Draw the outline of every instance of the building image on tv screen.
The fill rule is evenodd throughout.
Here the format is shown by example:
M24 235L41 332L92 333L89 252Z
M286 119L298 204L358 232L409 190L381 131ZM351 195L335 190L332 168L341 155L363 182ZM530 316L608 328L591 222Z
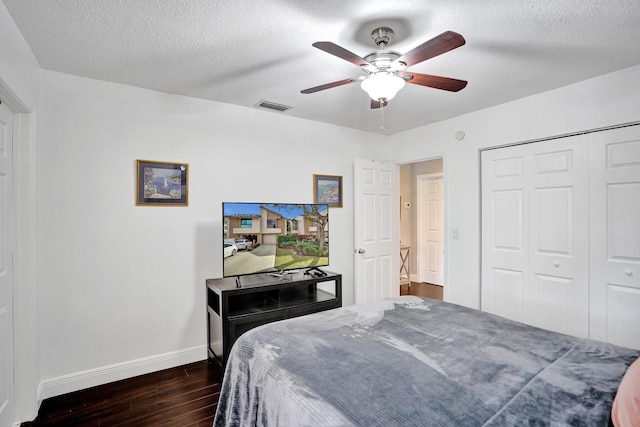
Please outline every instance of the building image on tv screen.
M300 204L284 203L278 204L256 203L225 203L223 205L223 276L228 277L252 274L321 267L329 265L329 225L328 204Z

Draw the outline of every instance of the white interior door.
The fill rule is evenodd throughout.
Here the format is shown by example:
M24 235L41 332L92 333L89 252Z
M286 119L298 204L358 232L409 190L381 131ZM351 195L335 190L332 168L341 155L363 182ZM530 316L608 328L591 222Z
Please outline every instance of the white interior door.
M482 194L482 223L481 309L486 311L519 321L526 321L526 295L528 280L529 210L525 166L528 160L528 154L523 146L505 149L485 151L481 153Z
M12 184L12 114L5 105L0 104L0 426L9 426L14 424L14 349L12 281L12 253L11 236Z
M354 163L354 226L355 302L360 303L399 295L399 194L397 180L397 165L370 160L356 159Z
M591 134L590 149L590 182L591 262L591 319L591 338L640 349L640 125L608 131Z
M587 136L573 137L486 151L482 155L482 309L493 313L548 329L577 336L588 336L589 276L588 261L589 227L587 214L588 208L588 153Z
M533 160L532 167L530 205L531 211L529 257L530 268L529 316L531 324L544 328L581 337L589 337L589 285L588 250L589 240L588 205L588 138L583 135L531 145Z
M444 282L444 242L443 219L443 174L427 174L417 176L417 235L416 239L417 245L417 267L418 281L442 286Z

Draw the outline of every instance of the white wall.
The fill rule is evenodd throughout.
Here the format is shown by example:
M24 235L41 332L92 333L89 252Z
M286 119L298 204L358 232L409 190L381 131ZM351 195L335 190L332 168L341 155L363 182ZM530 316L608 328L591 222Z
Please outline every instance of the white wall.
M370 157L383 137L345 128L291 118L285 115L167 94L45 71L43 77L39 131L38 229L39 279L38 297L40 358L44 397L131 374L168 365L206 358L206 319L205 279L222 276L222 201L285 202L312 202L312 177L314 173L344 176L344 207L331 209L331 269L343 274L344 305L353 303L353 215L352 192L353 158ZM189 166L189 207L135 207L135 159L187 162Z
M481 148L513 143L640 120L640 93L638 89L639 65L627 69L555 90L465 115L452 119L391 136L387 142L389 160L403 163L443 155L445 176L445 228L447 232L445 243L446 249L445 264L445 300L478 309L480 301L479 273L480 269L480 231L479 152ZM467 136L461 141L457 141L454 136L457 130L463 130ZM459 228L460 237L457 241L450 238L452 228Z

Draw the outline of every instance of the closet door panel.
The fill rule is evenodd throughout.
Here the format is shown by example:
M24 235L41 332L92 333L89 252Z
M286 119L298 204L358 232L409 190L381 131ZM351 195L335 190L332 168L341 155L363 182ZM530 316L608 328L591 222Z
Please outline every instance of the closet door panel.
M491 271L493 278L491 282L492 290L485 295L487 299L486 304L491 307L491 312L498 315L515 320L524 321L523 316L525 312L523 293L524 291L524 275L522 271L511 270L499 268L492 268Z
M508 263L513 265L521 263L521 258L525 252L523 245L524 238L523 231L523 227L525 220L523 213L523 208L524 202L522 189L511 189L509 190L497 190L493 192L491 201L492 205L493 217L491 220L493 223L492 248L495 252L497 257Z
M531 242L534 244L536 253L552 256L563 257L570 257L573 253L572 224L573 211L572 207L573 192L571 187L558 187L554 188L542 188L536 189L534 194L536 211L535 229L533 231L534 238Z
M531 301L532 305L532 323L539 327L552 330L561 330L568 331L573 328L572 314L576 308L572 297L575 292L573 280L569 278L539 274L535 274L532 283Z
M585 135L531 144L534 170L532 174L530 243L531 293L530 315L532 324L548 329L577 336L588 337L588 307L589 303L588 270L588 220L585 214L588 210L588 147Z
M591 182L590 186L591 258L591 301L590 306L591 320L590 325L592 338L634 348L640 348L640 263L640 125L592 134L590 144L590 160Z
M629 287L613 285L608 285L607 290L607 303L608 307L607 326L607 340L612 343L633 348L640 348L640 337L638 334L638 325L637 320L640 303L640 289L633 287Z
M616 260L636 262L640 262L640 239L629 238L629 236L640 236L640 203L633 202L640 196L640 182L627 182L607 185L607 233L608 259Z
M531 323L542 328L555 330L567 333L574 332L586 337L588 320L583 318L583 330L574 331L578 326L573 324L571 313L575 310L574 297L576 293L573 277L577 275L576 270L584 269L584 265L576 265L573 248L573 230L572 187L558 187L556 188L544 188L534 190L536 212L532 221L535 227L532 231L531 241L532 251L531 255L533 276L531 283Z
M482 279L481 305L483 310L512 319L524 322L528 321L526 308L527 276L526 270L528 254L528 201L524 184L525 158L519 150L508 149L494 150L482 153L482 225L483 231L482 248L483 260Z
M482 153L482 271L481 306L483 310L548 329L579 336L588 336L588 221L585 213L588 209L588 159L587 138L583 135L574 137L491 150Z

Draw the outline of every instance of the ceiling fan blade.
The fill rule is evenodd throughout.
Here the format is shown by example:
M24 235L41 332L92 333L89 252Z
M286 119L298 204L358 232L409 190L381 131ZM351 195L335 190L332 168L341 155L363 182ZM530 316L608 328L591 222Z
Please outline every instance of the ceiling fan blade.
M345 60L354 64L361 67L367 65L372 65L372 64L355 54L331 42L325 41L320 41L312 44L312 46Z
M382 101L378 101L371 99L371 109L377 109L379 108L388 106L388 101L384 100Z
M465 44L466 42L463 36L457 33L451 31L447 31L430 40L421 44L395 60L393 63L403 62L408 67L442 54L459 47Z
M313 93L324 90L343 85L362 80L362 77L358 77L354 78L350 78L321 85L303 90L301 90L301 94L308 94Z
M403 77L408 77L407 83L415 84L434 88L454 92L460 91L467 85L467 81L450 78L424 74L407 72L403 72L399 74Z

